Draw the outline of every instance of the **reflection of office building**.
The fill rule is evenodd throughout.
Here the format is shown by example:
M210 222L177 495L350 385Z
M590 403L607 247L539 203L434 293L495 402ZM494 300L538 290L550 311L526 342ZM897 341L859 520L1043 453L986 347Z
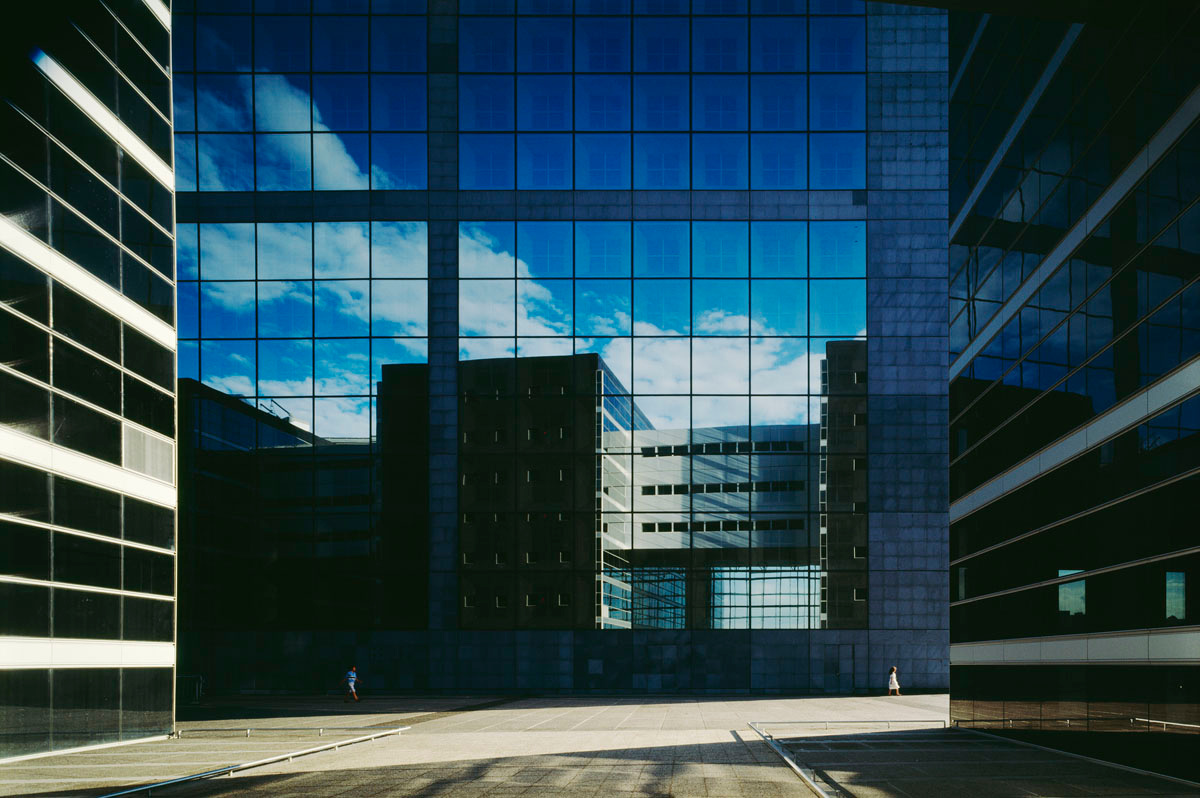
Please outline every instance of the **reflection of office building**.
M169 11L159 0L117 4L72 2L8 9L0 36L0 387L0 758L166 735L173 730L175 547L174 403L175 359Z
M1162 4L1105 16L1106 3L1064 11L1052 20L952 13L951 228L951 716L965 722L1011 726L1059 744L1160 769L1196 767L1181 753L1200 722L1196 468L1200 426L1197 225L1200 66L1195 57L1200 16L1193 4ZM1122 736L1067 734L1079 730L1140 732Z
M251 671L314 686L326 662L353 654L378 686L466 689L876 690L893 664L912 688L945 686L945 167L945 15L936 11L838 0L755 8L736 2L656 5L549 0L533 15L510 0L462 0L455 14L413 13L413 4L372 2L373 12L247 14L188 5L174 14L181 376L265 409L312 435L312 453L255 454L269 469L299 460L323 472L322 440L351 460L370 449L371 473L351 468L371 517L346 534L404 543L395 561L365 566L384 585L396 567L414 592L403 610L385 606L379 625L346 612L340 630L298 617L262 632L209 629L209 679L216 689L238 688L228 674ZM240 668L233 657L254 642L265 667ZM325 507L303 511L302 528L324 523Z

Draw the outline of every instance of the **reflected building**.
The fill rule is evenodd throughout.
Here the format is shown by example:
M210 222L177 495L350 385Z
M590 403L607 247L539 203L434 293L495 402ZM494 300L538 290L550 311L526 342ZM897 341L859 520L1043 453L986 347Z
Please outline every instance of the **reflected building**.
M109 3L63 0L32 9L8 7L0 37L0 399L0 759L160 737L174 729L175 623L175 353L173 176L171 140L170 13L160 0Z
M946 14L936 10L843 0L662 2L462 0L456 6L412 0L336 3L271 4L272 13L246 13L244 3L180 5L174 10L180 375L211 416L188 409L185 481L221 496L222 470L233 467L258 561L315 585L290 601L269 593L270 586L215 581L206 590L260 591L271 618L244 611L225 629L215 616L180 656L217 690L323 685L352 658L378 688L851 692L881 689L890 665L898 665L912 689L945 687L947 672L945 302ZM207 555L215 567L239 512L199 495L182 517L200 552L211 524L226 538ZM232 439L223 415L242 419Z
M1197 104L1200 70L1195 57L1200 16L1192 3L1164 3L1135 10L1102 4L1023 16L951 13L951 506L951 706L953 720L974 726L1024 729L1025 737L1196 779L1190 752L1200 715L1196 492L1200 422L1200 259Z

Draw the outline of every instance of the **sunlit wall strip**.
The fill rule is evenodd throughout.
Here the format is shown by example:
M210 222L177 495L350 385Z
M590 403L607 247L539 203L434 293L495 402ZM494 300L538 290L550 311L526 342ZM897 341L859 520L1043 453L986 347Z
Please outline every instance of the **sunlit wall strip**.
M159 0L142 0L156 18L168 32L171 31L171 15L169 10L165 4Z
M174 171L84 86L44 51L34 50L33 61L40 71L64 94L164 186L174 191Z
M0 427L0 451L6 459L22 463L171 508L175 508L177 492L175 487L162 481L30 436L5 427Z
M92 302L172 351L176 350L176 333L172 327L92 274L64 256L4 216L0 215L0 245L85 296Z
M0 637L0 669L69 668L126 668L173 667L175 663L175 644L165 642L100 640L60 638Z

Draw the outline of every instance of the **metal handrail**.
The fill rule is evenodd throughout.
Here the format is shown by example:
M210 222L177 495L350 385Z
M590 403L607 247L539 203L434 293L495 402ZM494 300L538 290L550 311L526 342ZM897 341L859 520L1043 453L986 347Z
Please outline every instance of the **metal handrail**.
M1117 716L1109 717L1044 717L955 719L950 723L957 728L970 728L976 724L994 727L998 725L1002 728L1013 728L1015 724L1064 724L1069 728L1074 724L1081 726L1086 730L1091 728L1093 724L1104 724L1108 725L1128 721L1129 725L1144 724L1148 727L1152 725L1162 725L1164 729L1168 726L1200 730L1200 724L1193 724L1146 718Z
M149 796L152 790L222 775L232 776L235 772L283 761L291 761L295 758L362 742L372 741L384 736L397 735L412 727L404 726L372 734L335 742L299 751L286 753L246 763L237 764L178 778L104 794L98 798L115 798L144 792Z
M183 738L185 730L188 734L195 734L205 732L233 732L244 733L247 738L252 731L265 733L276 732L318 732L318 736L323 736L324 731L361 731L376 728L381 724L374 726L361 726L341 727L335 726L311 727L205 727L182 729L177 729L173 736L177 738Z

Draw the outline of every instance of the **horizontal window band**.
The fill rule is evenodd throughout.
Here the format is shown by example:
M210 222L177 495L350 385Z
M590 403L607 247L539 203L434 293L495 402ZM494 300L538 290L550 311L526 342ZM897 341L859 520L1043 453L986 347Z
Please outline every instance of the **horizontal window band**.
M1200 664L1200 626L1130 630L1120 632L954 643L950 645L950 666L989 665L1044 665L1065 664L1098 665L1129 663L1152 665Z
M145 142L134 133L81 83L55 60L43 51L37 49L32 55L34 63L46 78L98 126L101 131L109 137L142 166L168 190L174 191L174 171Z
M1184 136L1200 115L1200 87L1197 87L1120 173L1063 236L1032 273L986 322L983 328L950 364L948 379L952 381L981 353L1009 322L1049 280L1058 269L1095 230L1099 229L1125 198L1137 189L1143 179Z
M949 521L953 523L1002 498L1038 478L1200 392L1200 355L1170 372L1069 433L1063 436L950 504Z
M513 190L403 191L399 190L176 192L176 224L197 223L361 221L692 221L696 210L721 208L721 221L809 221L807 207L839 206L839 221L867 221L867 197L874 189L807 190L756 189L752 190ZM804 207L792 217L780 214L780 206ZM907 192L911 194L945 194L934 190ZM663 206L680 208L677 212L663 211Z
M0 364L0 373L5 373L43 389L53 395L64 397L97 413L129 426L148 436L174 446L176 439L151 429L81 397L57 387L53 386L3 364Z
M0 513L0 521L38 528L57 533L81 537L164 555L175 556L176 551L133 541L33 520L21 517Z
M1200 467L1197 467L1097 505L1037 528L950 560L950 567L960 564L1026 539L1112 508L1183 480L1200 475Z
M141 256L132 251L128 246L92 220L89 216L64 199L58 194L6 156L0 153L0 160L2 160L60 205L73 213L97 234L115 245L123 258L128 258L144 267L155 277L164 280L169 286L173 286L174 282L149 263ZM127 203L130 207L140 211L135 204ZM174 238L168 234L168 238Z
M10 107L42 135L58 147L66 154L81 168L88 172L92 178L106 187L124 200L127 205L134 210L143 218L169 237L174 239L173 231L166 228L138 203L125 194L57 137L50 132L40 123L32 117L25 110L9 102Z
M91 301L125 323L172 351L176 349L176 336L174 328L31 234L4 216L0 216L0 245Z
M0 582L11 584L19 584L46 588L63 589L111 595L168 602L174 603L175 597L170 595L156 594L72 583L59 582L4 575L0 575Z
M87 343L78 341L31 317L22 313L14 307L0 302L0 312L8 312L14 314L26 323L51 335L54 341L63 341L86 352L93 357L116 369L124 375L128 376L166 396L174 398L175 394L137 372L127 368L89 347Z
M4 427L0 427L0 457L140 499L172 509L177 507L177 492L175 487L162 481Z
M949 606L955 607L1055 585L1078 581L1097 576L1200 553L1200 545L1188 548L1151 556L1128 562L1077 572L1072 574L969 598L952 601Z
M63 638L0 637L0 670L17 669L128 668L173 668L175 664L175 643L162 642Z

